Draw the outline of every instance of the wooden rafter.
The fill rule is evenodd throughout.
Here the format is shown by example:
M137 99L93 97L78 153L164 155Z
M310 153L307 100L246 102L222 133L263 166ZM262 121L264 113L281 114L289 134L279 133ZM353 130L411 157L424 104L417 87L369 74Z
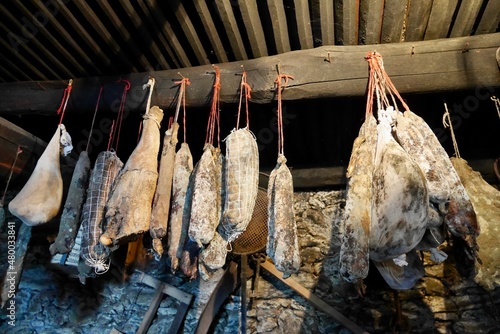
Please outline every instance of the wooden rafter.
M174 12L191 46L198 61L201 65L210 64L200 39L185 9L180 0L169 0L167 3Z
M260 19L256 0L249 0L239 2L240 10L249 40L252 51L253 57L256 58L266 56L268 55L268 51L267 47L264 33L261 20Z
M424 40L430 40L435 39L446 38L450 27L454 12L457 6L458 0L451 0L447 1L435 1L433 2L431 11L426 31L425 30Z
M132 63L125 55L124 50L118 44L113 36L99 19L97 15L85 1L74 1L73 3L77 6L78 10L83 14L85 18L93 27L98 33L101 37L112 50L117 57L121 59L132 71L138 71L136 67ZM99 4L108 3L105 1L98 1ZM113 23L112 17L108 17Z
M336 35L337 43L343 45L358 45L359 9L359 0L335 0L335 20L337 23Z
M157 8L158 4L156 0L146 0L146 4L148 5L150 11L158 22L166 37L170 42L172 46L173 50L176 54L178 58L180 63L180 67L190 67L191 63L188 57L176 35L173 30L170 24L163 14Z
M11 54L15 55L16 58L23 63L23 65L29 69L36 74L39 78L44 80L48 80L48 78L29 61L23 56L12 48L11 45L2 39L0 39L0 44L4 49L8 50Z
M224 49L223 45L211 16L209 9L205 1L194 1L194 5L199 17L206 32L207 32L208 38L212 47L212 51L217 58L219 62L227 62L228 60L227 55Z
M236 60L243 60L248 59L247 55L241 35L235 18L230 0L214 1L220 16L230 43L233 52Z
M361 44L376 44L380 43L380 39L382 26L382 20L384 9L384 0L360 0L360 34L359 39Z
M329 0L319 0L320 23L321 27L321 37L323 45L335 45L334 22L334 8L333 1Z
M277 52L280 53L287 52L291 50L288 32L287 24L287 20L282 0L268 0L267 2L270 16L271 18L273 31L274 33L276 48Z
M495 32L498 27L500 23L500 1L490 0L487 4L479 24L475 33L478 34L484 34L491 33Z
M431 10L434 0L413 0L409 2L408 16L406 25L405 36L405 41L419 41L423 39L428 23L430 15Z
M309 49L313 47L313 40L309 8L308 0L294 0L295 7L295 11L297 24L297 31L299 38L301 49Z
M275 101L275 86L276 66L279 61L283 72L294 76L294 80L289 83L282 100L310 99L355 96L362 96L366 94L368 74L365 58L366 53L373 50L373 46L327 46L249 60L220 64L221 80L220 103L237 103L238 90L240 77L234 74L239 73L243 64L248 74L248 81L252 88L252 103L270 103ZM500 33L440 40L386 44L377 45L376 50L381 53L385 60L385 68L400 93L425 93L455 90L475 89L479 86L500 87L500 76L496 59L496 52L500 43ZM67 82L63 81L50 81L46 82L27 82L0 84L0 114L25 114L29 113L52 114L57 107ZM149 73L132 73L126 76L131 81L134 98L126 108L138 111L144 111L148 92L141 89L149 75L157 78L152 103L164 108L170 107L179 89L171 83L178 78L178 70L167 70ZM93 112L95 108L95 96L89 97L88 92L93 91L103 83L110 83L104 90L103 101L112 100L106 96L120 96L123 86L114 84L118 77L95 77L74 80L72 95L72 101L79 101L71 108L81 112ZM183 69L182 74L191 79L186 106L191 107L206 106L210 101L213 82L212 67L207 65ZM331 56L331 62L324 61L329 52ZM464 45L468 45L469 52L463 52Z
M35 80L31 77L10 60L1 54L0 55L0 62L1 62L7 65L21 75L22 80L28 80L30 81ZM16 76L16 79L20 78Z
M451 31L450 37L454 37L467 36L471 34L473 26L478 14L482 4L483 0L462 0L460 3L460 7L456 18Z
M36 27L38 31L46 37L51 44L61 55L63 57L77 69L80 74L86 73L85 69L73 56L69 51L64 48L61 44L47 29L44 25L39 25ZM16 4L19 10L27 17L29 17L31 22L37 22L37 20L29 10L24 6L20 0L16 0Z
M397 43L401 42L406 10L407 0L385 0L385 6L382 24L381 43Z

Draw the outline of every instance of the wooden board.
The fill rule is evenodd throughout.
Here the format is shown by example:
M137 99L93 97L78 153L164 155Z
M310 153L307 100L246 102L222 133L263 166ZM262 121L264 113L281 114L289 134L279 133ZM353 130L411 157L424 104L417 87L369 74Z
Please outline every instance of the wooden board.
M475 89L479 86L500 87L500 77L495 54L500 42L500 33L440 40L361 46L327 46L306 50L293 51L288 53L256 59L220 64L221 84L220 99L222 103L234 103L238 102L239 75L242 64L248 74L248 81L252 88L252 103L272 103L275 99L276 65L280 62L282 72L294 76L294 80L290 82L282 100L311 99L356 96L365 96L368 77L368 66L364 58L367 52L377 50L384 58L385 69L400 93L425 93L471 89ZM55 114L67 81L46 81L39 82L0 83L0 114ZM173 83L179 79L179 70L167 70L148 73L135 73L121 77L130 80L132 86L125 108L131 112L144 112L148 93L142 87L152 75L156 80L152 103L166 109L171 106L179 88ZM74 80L73 89L66 115L76 112L94 112L96 100L100 85L104 85L102 101L113 101L120 97L123 90L123 83L116 83L118 77L91 77ZM181 74L191 79L191 85L187 87L186 107L209 106L213 80L213 67L208 65L183 69ZM103 103L99 112L110 110L110 106ZM325 61L329 52L332 62Z
M400 43L403 31L403 26L405 17L407 1L403 0L386 0L384 9L382 30L381 39L381 43Z
M334 0L335 11L334 9L335 17L335 22L340 23L336 25L337 28L335 32L336 43L342 45L354 45L358 44L358 37L359 3L360 0Z
M460 7L456 18L451 31L450 36L451 37L467 36L471 34L473 26L478 14L482 4L483 0L462 0L460 3Z
M247 0L239 3L240 10L246 30L252 51L253 57L256 58L267 56L268 52L263 29L261 21L259 15L258 8L256 0Z
M230 0L222 0L214 2L217 8L228 37L235 59L240 60L248 59L241 35L234 15L232 5Z
M405 34L405 41L422 41L428 24L429 19L432 6L434 1L432 0L412 0L409 4L408 18L407 19Z
M429 19L426 31L425 30L424 40L438 39L447 37L453 16L455 10L458 2L458 0L451 0L447 1L433 1Z
M380 43L380 39L382 26L382 20L384 9L385 0L360 0L360 17L359 40L359 44L376 44Z

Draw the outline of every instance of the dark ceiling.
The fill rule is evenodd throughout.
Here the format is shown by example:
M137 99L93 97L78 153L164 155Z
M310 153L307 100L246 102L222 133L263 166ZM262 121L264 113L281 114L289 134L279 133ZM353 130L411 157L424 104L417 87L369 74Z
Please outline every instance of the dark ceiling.
M283 53L292 50L307 49L323 45L346 45L392 43L485 34L499 31L500 13L500 2L496 0L257 0L171 0L167 1L149 0L88 1L76 0L6 0L0 4L1 23L0 78L1 82L52 80L155 71L242 60Z

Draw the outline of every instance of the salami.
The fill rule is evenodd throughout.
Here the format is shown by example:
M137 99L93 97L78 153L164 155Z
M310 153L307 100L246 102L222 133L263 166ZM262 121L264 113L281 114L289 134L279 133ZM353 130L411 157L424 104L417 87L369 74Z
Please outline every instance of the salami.
M372 179L374 166L374 154L377 138L377 124L375 118L372 114L367 114L366 119L361 128L358 137L355 139L347 171L346 203L341 234L342 235L340 253L340 274L346 281L357 284L361 295L363 291L362 280L367 277L369 269L369 244L371 217Z
M112 189L105 211L106 231L101 236L100 241L104 246L116 245L128 241L149 230L152 200L155 192L158 175L158 156L160 141L160 123L163 117L163 110L154 105L143 118L143 131L139 142L117 177Z
M225 182L224 186L225 200L220 232L227 241L231 242L244 232L251 218L255 204L258 188L258 183L259 161L257 144L254 136L246 127L238 130L233 130L229 136L225 139L226 143L226 149L224 173Z
M184 275L185 275L191 280L196 279L198 275L198 258L200 249L198 243L187 238L182 254L180 263L180 267Z
M292 176L286 164L286 158L281 153L278 157L278 163L271 173L268 186L268 231L267 254L273 261L277 269L283 273L283 278L289 277L292 273L296 273L300 268L300 258L296 224L293 206L293 183Z
M90 170L90 160L87 151L82 151L76 164L61 217L59 231L55 241L49 248L51 254L54 255L58 253L64 254L70 252L75 242L75 239L78 231L81 218L82 209L86 195L86 192L88 185Z
M102 151L97 157L94 168L91 173L87 193L87 197L82 212L82 241L80 257L84 260L86 265L79 265L80 277L87 275L88 270L87 266L94 268L96 273L101 273L106 272L109 267L109 259L110 249L102 245L99 240L105 228L104 211L106 203L108 199L111 188L123 164L114 151Z
M161 239L165 237L167 233L170 204L172 189L172 182L174 170L175 151L178 140L177 139L177 133L179 126L175 121L166 132L164 137L163 146L160 162L158 178L156 189L154 197L150 223L150 233L153 244L153 249L160 258L163 253L163 247Z
M211 273L218 269L222 268L226 261L228 243L217 231L214 236L210 242L207 247L200 251L199 260L199 269L200 275L204 280L208 280L211 276Z
M193 161L188 143L182 143L180 148L175 157L172 186L172 200L170 214L170 222L168 226L169 230L168 239L168 253L171 263L171 268L173 271L177 270L179 261L188 232L189 223L189 219L183 219L186 200L186 196L189 183L190 176L193 170Z
M10 212L26 224L30 226L35 226L46 223L56 216L59 212L61 207L63 192L63 183L60 170L60 153L66 155L70 153L72 148L71 143L71 138L67 132L64 125L60 123L52 138L37 163L30 177L27 182L17 195L10 202L8 206Z

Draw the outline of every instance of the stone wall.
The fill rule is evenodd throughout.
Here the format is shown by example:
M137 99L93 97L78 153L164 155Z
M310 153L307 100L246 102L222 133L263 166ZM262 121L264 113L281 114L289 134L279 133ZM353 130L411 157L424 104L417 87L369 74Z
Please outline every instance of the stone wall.
M16 300L16 327L7 325L5 313L0 316L0 333L108 333L113 327L126 333L135 333L155 293L153 289L139 282L139 273L134 273L125 279L116 268L82 286L73 278L51 265L47 240L35 239L30 247ZM394 295L373 267L370 273L366 281L367 294L361 298L357 296L352 286L340 279L338 271L339 229L345 200L343 191L295 193L295 206L302 260L301 270L293 278L367 331L373 333L390 333L394 312ZM405 323L400 332L423 333L500 333L497 306L500 302L499 289L488 292L469 279L459 276L451 246L446 242L442 249L450 255L443 264L432 264L424 254L426 275L412 290L398 292ZM350 333L333 319L317 309L275 277L262 270L258 288L254 293L252 306L247 313L247 333ZM188 313L183 329L183 333L193 333L201 310L223 272L218 271L210 282L197 280L189 281L179 274L172 275L165 260L155 261L150 257L150 262L142 269L151 275L194 295L195 299ZM211 329L215 333L237 333L240 326L240 293L237 289L223 306ZM148 333L164 333L172 321L179 302L168 296L162 302ZM0 271L4 273L6 252L5 245L6 235L2 232L0 243L1 259ZM253 281L249 280L246 285L250 289Z

